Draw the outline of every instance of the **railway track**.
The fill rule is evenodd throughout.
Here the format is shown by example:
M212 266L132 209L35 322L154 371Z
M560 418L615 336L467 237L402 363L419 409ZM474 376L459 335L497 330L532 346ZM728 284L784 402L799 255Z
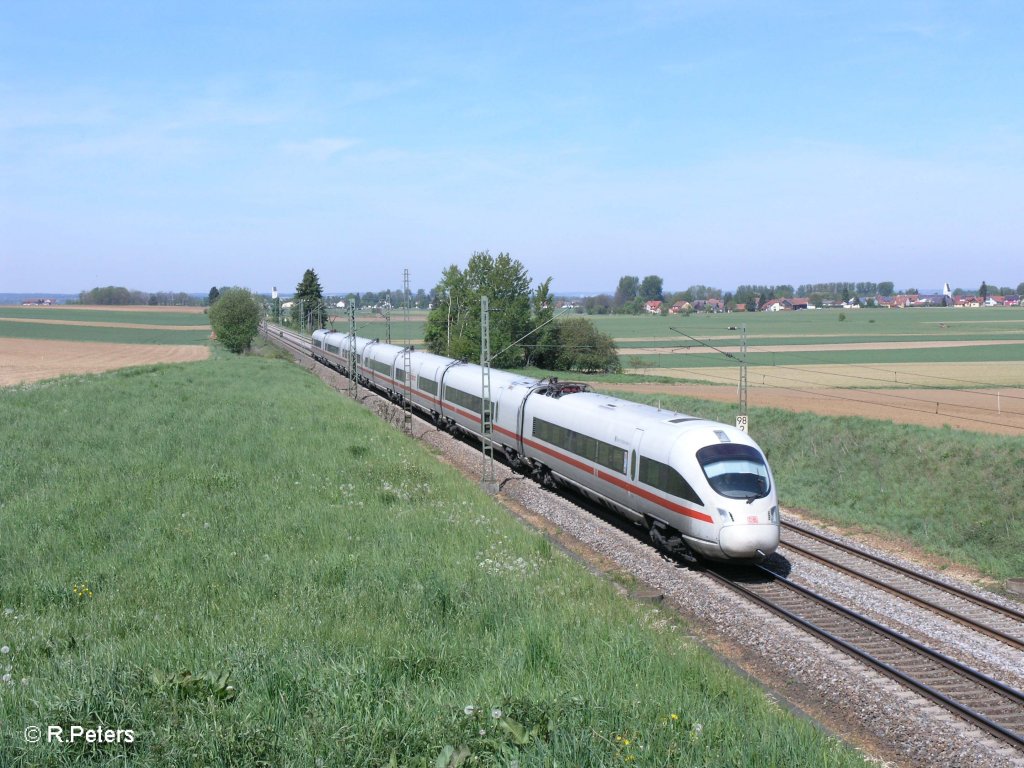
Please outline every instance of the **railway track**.
M263 337L276 343L281 344L293 350L309 355L310 347L310 343L308 338L300 334L296 333L281 326L268 323L264 323L260 328L260 333Z
M789 522L783 522L783 546L907 601L914 603L972 630L996 639L1018 650L1024 650L1024 613L889 561L865 551Z
M960 663L766 569L741 571L705 570L706 575L873 668L980 727L1019 750L1024 750L1024 694ZM939 582L883 561L845 546L787 523L783 545L822 562L828 561L829 566L924 606L961 623L970 622L973 627L1020 649L1023 615ZM260 330L265 337L289 349L309 355L309 339L279 326L267 325Z
M1024 749L1024 693L1003 684L866 617L840 605L762 566L744 571L726 571L721 569L707 572L712 579L743 595L935 702L1019 749Z

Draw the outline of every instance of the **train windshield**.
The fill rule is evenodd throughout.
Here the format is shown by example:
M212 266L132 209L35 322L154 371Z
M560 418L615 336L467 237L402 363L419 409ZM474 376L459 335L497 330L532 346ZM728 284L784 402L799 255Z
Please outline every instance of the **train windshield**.
M697 458L710 484L715 491L725 497L751 500L766 496L770 490L770 482L768 470L763 457L759 451L749 446L732 443L723 443L705 447L697 451Z

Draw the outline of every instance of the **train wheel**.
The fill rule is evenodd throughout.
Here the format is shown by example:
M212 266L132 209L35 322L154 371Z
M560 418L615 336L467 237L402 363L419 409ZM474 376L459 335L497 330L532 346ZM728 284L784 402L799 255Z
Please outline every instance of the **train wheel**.
M648 529L650 540L657 548L671 555L678 557L691 564L697 564L698 560L694 552L686 543L678 531L672 529L657 521L651 520Z

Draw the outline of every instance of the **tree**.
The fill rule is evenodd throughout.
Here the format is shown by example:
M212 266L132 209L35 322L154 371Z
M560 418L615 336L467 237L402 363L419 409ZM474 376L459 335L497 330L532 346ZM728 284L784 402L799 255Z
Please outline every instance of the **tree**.
M435 289L437 300L427 319L423 337L430 351L456 358L479 361L481 341L480 330L480 300L483 295L489 298L492 363L497 366L509 367L522 364L524 357L523 347L511 345L529 333L532 327L529 277L524 266L505 252L493 257L486 251L472 254L464 272L453 264L443 271L441 281Z
M297 326L302 327L315 324L319 327L326 318L326 311L323 299L323 290L318 277L313 269L307 269L297 287L293 297L292 318Z
M613 302L613 308L620 311L624 306L638 297L640 286L640 279L636 276L624 276L620 278Z
M248 349L258 330L262 314L262 305L251 292L242 288L231 288L220 293L217 301L209 310L210 324L219 342L232 352L240 353Z
M988 297L988 287L985 281L983 281L979 290L981 300L984 303Z
M554 335L557 340L557 355L552 366L555 370L572 371L585 373L606 372L621 372L621 366L616 345L611 337L599 331L592 321L584 317L569 317L556 322Z
M554 298L549 288L553 278L549 277L537 286L532 298L533 324L536 331L526 340L526 364L551 368L559 353L559 344L557 324L553 323L554 313Z
M1023 282L1019 284L1018 285L1016 291L1017 295L1019 295L1024 294L1024 282Z
M891 296L895 293L894 282L888 281L878 283L877 290L877 294L884 296Z
M663 281L661 277L654 275L644 277L639 289L639 296L644 302L652 300L663 300Z
M208 304L212 306L216 302L220 295L220 292L216 286L210 288L208 299Z

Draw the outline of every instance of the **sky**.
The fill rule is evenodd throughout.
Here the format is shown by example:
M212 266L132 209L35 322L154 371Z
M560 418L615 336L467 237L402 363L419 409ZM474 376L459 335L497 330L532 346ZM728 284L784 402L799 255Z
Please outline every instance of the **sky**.
M206 291L215 284L290 292L311 267L330 293L398 288L408 268L411 289L434 287L449 264L464 267L475 251L507 252L557 292L613 292L621 275L662 276L666 290L847 281L894 282L897 289L1018 285L1024 277L1024 6L1019 0L913 1L696 0L487 2L302 1L1 0L0 5L0 292L75 292L112 284L145 291Z

